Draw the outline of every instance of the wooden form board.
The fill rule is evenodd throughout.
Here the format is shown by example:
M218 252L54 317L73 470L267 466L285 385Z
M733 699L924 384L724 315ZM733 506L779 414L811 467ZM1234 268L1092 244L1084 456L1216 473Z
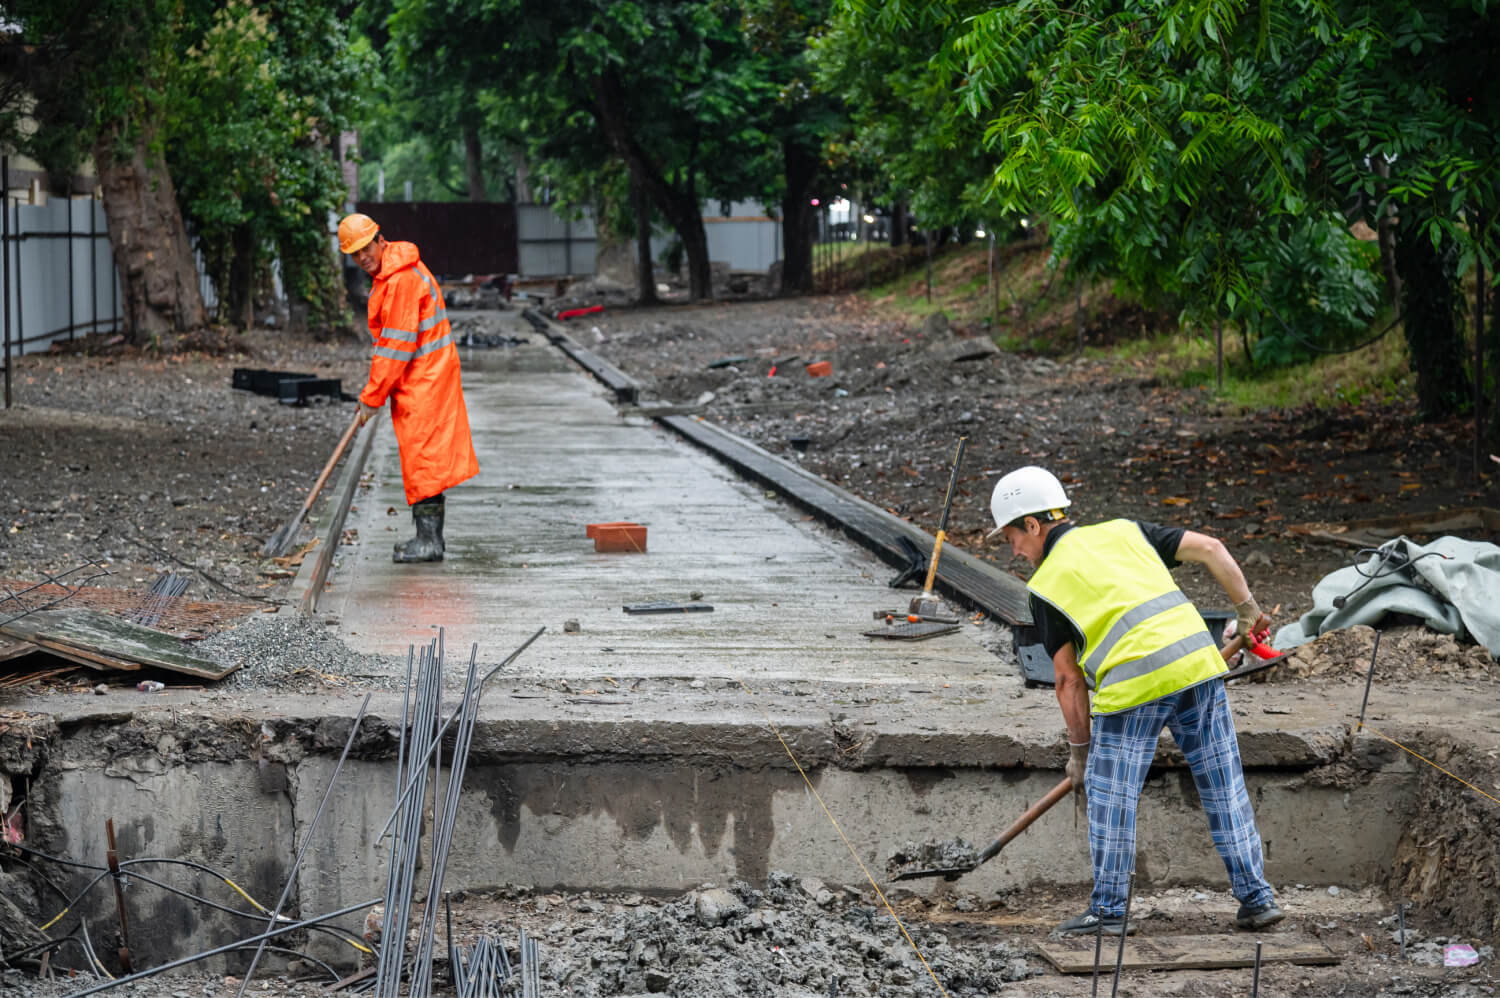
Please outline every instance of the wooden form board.
M225 666L192 652L187 642L168 634L86 608L70 608L35 612L0 626L0 633L9 638L27 641L95 668L132 669L149 666L213 680L222 678L235 670L238 666Z
M1127 970L1175 970L1240 968L1254 966L1257 942L1262 944L1261 963L1336 964L1340 959L1320 941L1308 935L1292 933L1265 934L1236 933L1224 935L1136 936L1127 938L1123 966ZM1090 935L1044 941L1038 950L1059 972L1070 974L1092 974L1094 967L1095 937ZM1119 937L1104 936L1100 958L1101 972L1113 973Z

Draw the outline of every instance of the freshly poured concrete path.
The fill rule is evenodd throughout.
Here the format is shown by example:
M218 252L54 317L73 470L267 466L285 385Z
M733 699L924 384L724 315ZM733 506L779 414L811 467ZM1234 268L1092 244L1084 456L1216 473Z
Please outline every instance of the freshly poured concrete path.
M318 611L337 618L342 640L358 651L399 656L431 639L441 626L450 658L478 642L481 662L496 662L542 624L549 630L517 663L517 673L563 677L723 677L748 683L798 679L844 682L969 680L1011 672L964 631L919 642L873 640L860 634L873 626L872 609L904 607L913 593L888 589L889 566L736 475L709 455L645 420L618 416L607 391L539 336L536 344L509 350L463 351L465 395L481 475L447 492L446 560L429 566L393 564L390 545L412 535L395 438L388 422L382 425L346 527L357 529L357 544L343 547ZM595 554L585 525L619 519L648 526L647 554ZM695 591L715 610L691 615L626 615L622 605L655 601L687 602ZM563 633L569 619L579 621L580 633ZM515 336L530 330L517 318Z

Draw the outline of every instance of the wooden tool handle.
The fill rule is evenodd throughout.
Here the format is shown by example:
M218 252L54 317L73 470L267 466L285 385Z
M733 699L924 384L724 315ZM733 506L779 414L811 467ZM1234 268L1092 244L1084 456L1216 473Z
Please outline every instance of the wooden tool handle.
M1038 802L1032 806L994 841L981 852L975 865L983 864L992 858L1011 841L1027 828L1039 817L1072 792L1073 786L1071 779L1064 778Z
M298 514L299 521L310 509L360 426L360 415L357 411L349 426L344 432L325 466L306 497Z

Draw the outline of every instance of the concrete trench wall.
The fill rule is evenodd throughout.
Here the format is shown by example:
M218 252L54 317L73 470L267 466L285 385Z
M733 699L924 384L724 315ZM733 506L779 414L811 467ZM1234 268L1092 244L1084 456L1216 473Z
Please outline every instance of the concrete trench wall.
M864 877L818 800L795 771L757 762L753 769L705 759L697 742L684 762L661 752L650 759L471 759L444 887L456 891L508 883L549 888L673 892L740 878L759 884L770 870L785 870L839 884L863 886ZM102 864L105 819L114 817L122 858L153 856L193 860L222 871L268 908L274 904L332 773L342 739L331 727L300 743L283 741L284 762L256 759L254 728L237 724L218 741L198 731L193 748L152 743L152 732L126 722L130 738L91 727L59 738L33 775L34 839L51 852ZM1274 882L1368 884L1388 877L1418 780L1403 756L1373 755L1316 770L1255 766L1247 772ZM961 836L982 847L1056 783L1057 771L1025 768L877 767L853 770L824 765L809 776L863 865L884 885L884 861L902 842ZM390 841L375 841L395 801L388 733L374 731L360 758L348 760L307 852L289 910L314 913L382 895ZM1154 770L1145 790L1139 825L1140 874L1153 887L1187 883L1225 891L1227 884L1187 771L1167 766ZM960 889L982 895L1032 883L1087 884L1090 874L1085 830L1066 801L1044 816L989 864L963 879ZM161 962L248 935L254 925L136 882L127 893L132 948L143 962ZM248 905L216 879L189 870L145 867L140 871L243 910ZM95 945L111 952L118 925L107 881L89 896ZM352 966L357 954L348 946L316 934L304 947L322 958ZM219 961L218 969L238 969L248 956ZM941 881L916 881L916 890L937 889Z

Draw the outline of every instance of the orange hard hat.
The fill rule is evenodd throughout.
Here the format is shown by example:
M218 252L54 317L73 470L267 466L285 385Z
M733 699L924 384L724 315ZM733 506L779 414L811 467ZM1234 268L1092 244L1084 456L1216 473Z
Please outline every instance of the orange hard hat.
M339 223L338 232L341 251L346 254L354 254L366 246L379 232L379 226L367 215L360 213L346 215Z

